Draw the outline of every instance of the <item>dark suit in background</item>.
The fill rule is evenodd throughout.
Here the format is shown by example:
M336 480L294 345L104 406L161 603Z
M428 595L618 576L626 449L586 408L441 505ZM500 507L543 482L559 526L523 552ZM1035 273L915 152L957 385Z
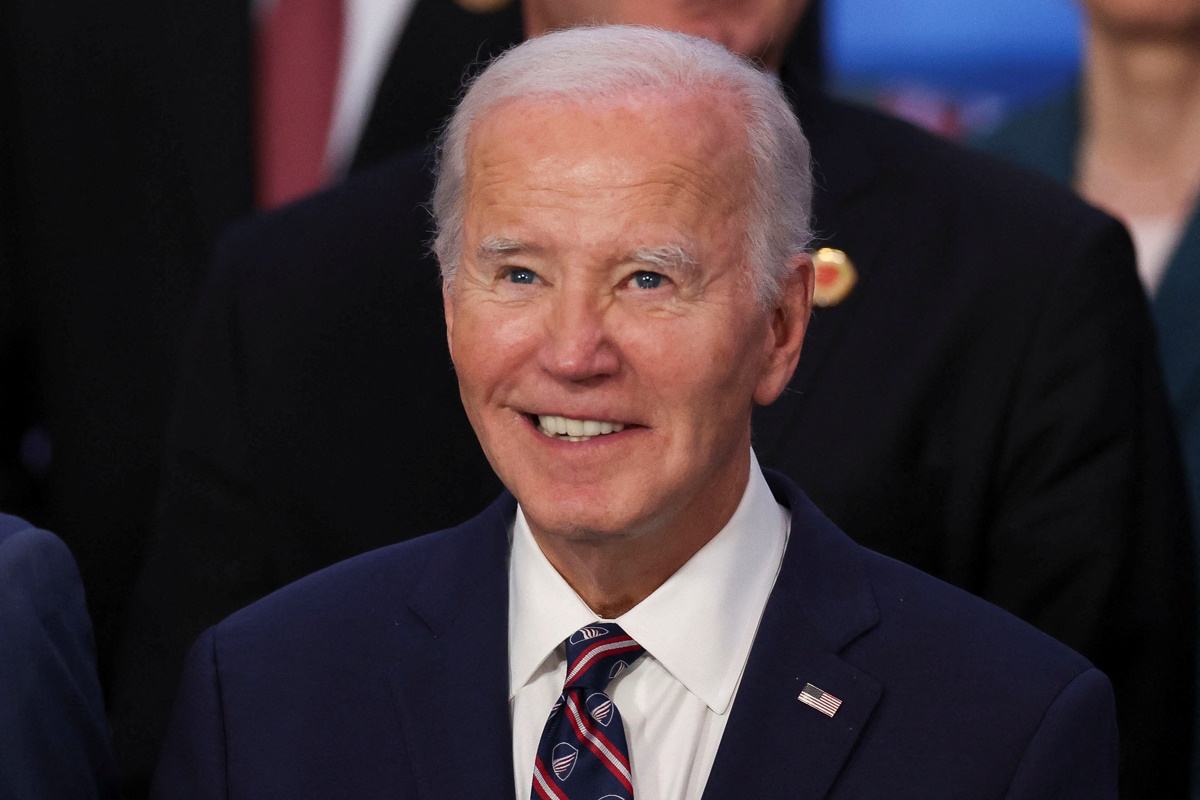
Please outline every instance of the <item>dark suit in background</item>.
M60 533L78 558L92 611L105 684L142 558L158 487L165 425L180 344L217 237L228 224L253 211L251 38L249 0L85 2L81 0L13 0L0 11L0 100L4 101L0 142L0 370L0 504ZM418 0L386 72L352 164L354 170L424 141L448 112L466 67L514 42L521 28L515 5L497 14L471 15L451 0Z
M844 250L858 267L860 282L839 306L816 310L792 388L754 418L759 459L798 480L837 524L858 541L997 603L1086 655L1113 678L1124 736L1124 787L1132 797L1182 797L1187 781L1191 718L1195 585L1177 452L1129 239L1120 225L1039 178L943 143L900 122L840 104L792 80L796 106L816 163L815 227L821 242ZM155 544L140 591L138 641L126 655L140 701L162 710L170 694L166 689L192 637L230 612L301 575L348 556L448 524L486 505L497 486L462 411L445 342L437 266L424 252L428 218L418 206L430 192L426 160L419 153L370 171L337 190L236 228L221 248L188 345L170 436L167 476Z
M1150 302L1168 392L1180 438L1188 479L1193 525L1200 524L1200 205L1199 201L1192 209L1176 246L1167 263L1163 279ZM1068 187L1075 172L1075 159L1081 132L1081 91L1077 88L1014 115L989 137L977 143L980 149L1042 173Z
M56 537L17 518L0 513L0 797L12 800L115 798L120 795L96 666L94 639L78 571L67 547Z
M856 545L827 520L789 480L768 474L776 499L792 509L791 535L709 776L704 797L779 800L890 798L1115 800L1116 731L1109 682L1084 659L996 608ZM280 797L297 798L514 798L508 683L508 529L516 502L507 494L478 518L449 531L370 553L310 577L235 615L203 635L190 656L153 796L165 800ZM795 700L808 681L843 701L832 719Z
M1174 251L1168 260L1162 281L1150 302L1168 394L1179 436L1189 491L1194 536L1200 535L1200 202L1191 211ZM1081 135L1081 98L1079 89L1075 88L1014 115L990 136L977 143L981 149L1044 174L1068 187L1076 171L1075 161ZM1193 797L1200 793L1200 774L1194 778ZM1200 769L1200 752L1193 754L1193 770Z

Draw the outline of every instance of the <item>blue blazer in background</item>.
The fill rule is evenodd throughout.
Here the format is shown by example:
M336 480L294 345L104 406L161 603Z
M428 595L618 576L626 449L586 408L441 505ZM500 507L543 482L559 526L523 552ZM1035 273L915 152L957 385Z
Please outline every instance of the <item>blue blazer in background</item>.
M94 638L78 570L67 546L53 534L35 528L18 518L0 513L0 798L7 800L80 800L119 797L118 786L97 672Z
M769 599L706 789L705 798L922 798L1077 798L1116 798L1117 734L1108 680L1086 660L1006 612L908 567L858 546L828 521L787 477L768 472L775 497L792 509L792 531L779 577ZM512 739L508 698L508 526L516 503L507 493L481 515L462 526L360 555L299 581L232 616L201 636L189 657L152 795L158 798L513 798ZM808 682L844 701L832 719L796 699Z

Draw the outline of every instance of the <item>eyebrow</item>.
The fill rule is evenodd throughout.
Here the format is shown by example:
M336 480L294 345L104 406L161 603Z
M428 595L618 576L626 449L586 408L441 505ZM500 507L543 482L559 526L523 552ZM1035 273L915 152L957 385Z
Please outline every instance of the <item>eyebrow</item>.
M698 262L688 249L679 244L668 244L637 248L628 255L627 260L658 270L686 270L694 268ZM526 253L541 253L544 248L519 239L496 236L489 236L480 243L476 252L479 261L498 261L515 254Z
M677 244L669 244L657 246L638 248L631 253L629 257L631 261L661 270L686 270L694 268L698 263L696 259L684 246Z
M531 252L536 253L541 252L541 248L525 241L507 237L489 236L480 243L476 251L477 257L480 261L492 261L499 260L514 254Z

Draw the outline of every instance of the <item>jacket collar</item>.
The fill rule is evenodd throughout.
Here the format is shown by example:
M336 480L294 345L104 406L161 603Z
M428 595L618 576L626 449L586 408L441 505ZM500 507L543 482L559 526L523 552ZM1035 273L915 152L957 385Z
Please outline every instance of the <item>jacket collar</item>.
M513 798L512 737L508 697L507 644L508 586L507 580L508 524L516 509L516 501L507 491L480 516L443 534L445 544L432 550L421 578L410 592L409 609L427 630L429 638L413 648L411 634L396 654L393 676L394 699L407 737L405 744L421 798L469 797Z
M856 545L825 518L786 476L764 469L775 498L793 511L792 531L780 573L765 610L704 796L714 798L739 796L823 798L855 744L881 694L880 683L842 660L837 653L878 623L878 608ZM412 592L409 608L429 633L430 641L400 653L393 673L397 707L410 737L406 742L422 797L470 796L513 797L511 726L507 696L507 583L508 525L516 510L515 499L506 492L479 517L445 534L445 545L433 549L422 577ZM833 719L795 699L808 682L843 700Z
M818 511L798 487L781 474L765 470L776 499L793 510L792 532L779 577L769 600L705 792L705 797L824 798L864 729L883 691L880 682L841 659L838 652L876 625L880 614L857 546ZM796 699L809 682L843 702L831 718Z

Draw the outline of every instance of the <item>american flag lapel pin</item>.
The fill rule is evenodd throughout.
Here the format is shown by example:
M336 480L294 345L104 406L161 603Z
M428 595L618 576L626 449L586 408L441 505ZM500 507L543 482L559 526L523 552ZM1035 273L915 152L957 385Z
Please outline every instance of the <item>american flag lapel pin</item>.
M811 684L807 683L798 698L799 701L816 709L832 719L842 703L841 700Z

